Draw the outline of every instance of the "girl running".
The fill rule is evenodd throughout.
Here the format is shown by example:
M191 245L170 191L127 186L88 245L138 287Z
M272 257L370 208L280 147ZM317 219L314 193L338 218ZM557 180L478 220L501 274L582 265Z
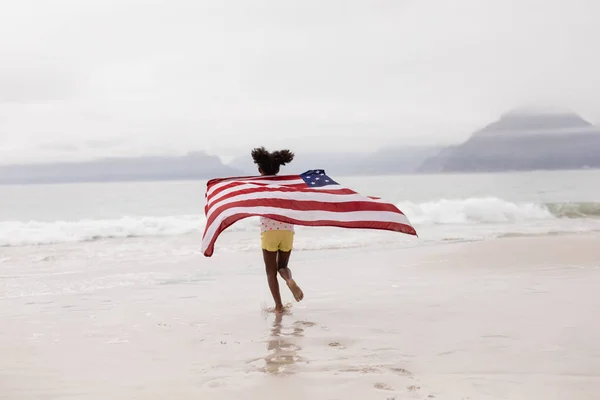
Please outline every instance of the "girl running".
M292 277L291 270L287 267L293 246L294 236L294 228L292 224L284 223L261 216L261 244L269 287L275 303L275 312L280 313L284 312L284 307L282 303L279 287L278 274L282 277L291 291L296 301L301 301L304 296L302 291ZM290 150L283 150L272 152L267 151L264 147L252 149L251 155L258 168L259 173L263 176L272 176L278 174L281 166L291 162L295 156Z

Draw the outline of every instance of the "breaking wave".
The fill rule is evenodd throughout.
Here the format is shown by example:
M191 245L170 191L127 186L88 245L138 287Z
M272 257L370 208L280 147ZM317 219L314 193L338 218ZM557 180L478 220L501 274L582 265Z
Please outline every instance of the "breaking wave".
M535 203L516 203L493 197L476 198L449 200L441 200L416 204L408 202L398 204L399 208L406 214L413 224L425 223L442 224L497 223L514 223L531 221L550 220L560 218L600 218L600 203L586 202L546 203L539 204Z
M0 221L0 246L18 246L81 242L115 238L148 237L166 237L193 234L202 234L206 221L204 215L182 215L184 216L144 217L126 217L115 219L87 219L76 221ZM419 226L481 224L508 224L512 226L528 222L545 220L550 221L560 219L600 219L600 203L587 202L573 203L553 203L543 204L510 202L499 198L490 198L446 199L422 203L402 202L397 205L408 217L419 231ZM234 224L228 231L255 231L259 228L257 219L247 219Z
M545 205L554 216L561 218L600 218L600 203L590 202L582 202L578 203L549 203Z
M75 221L54 221L50 222L38 221L21 222L17 221L0 221L0 246L42 245L48 244L82 242L115 238L148 237L175 236L188 234L196 232L201 232L205 224L205 218L201 216L187 215L189 216L145 217L125 217L117 219L87 219Z

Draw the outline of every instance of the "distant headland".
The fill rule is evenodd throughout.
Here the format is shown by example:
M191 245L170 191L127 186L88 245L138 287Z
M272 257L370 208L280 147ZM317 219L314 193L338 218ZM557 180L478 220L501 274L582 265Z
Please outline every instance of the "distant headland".
M418 169L419 172L491 172L541 170L557 170L595 168L600 168L600 129L575 113L569 112L547 111L518 109L505 114L498 120L475 132L468 140L461 144L444 148L436 155L427 159Z

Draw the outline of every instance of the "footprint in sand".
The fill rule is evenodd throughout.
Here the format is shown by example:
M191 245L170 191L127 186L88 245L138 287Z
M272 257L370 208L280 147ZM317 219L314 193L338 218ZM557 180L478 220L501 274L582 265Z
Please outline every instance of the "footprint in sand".
M316 326L317 324L313 322L307 321L297 321L296 320L295 325L309 328L312 327Z
M378 389L379 390L392 391L393 389L388 385L384 383L379 382L374 384L374 388Z
M411 385L412 386L408 386L407 389L410 392L415 392L419 390L420 388L419 386Z
M205 387L212 389L219 389L227 385L227 378L211 378L202 383L202 386Z
M363 374L380 374L381 370L377 368L369 366L365 366L361 367L352 367L340 370L340 372L349 373L353 372L357 372Z
M390 368L390 370L398 374L405 376L412 376L412 373L409 371L403 368Z

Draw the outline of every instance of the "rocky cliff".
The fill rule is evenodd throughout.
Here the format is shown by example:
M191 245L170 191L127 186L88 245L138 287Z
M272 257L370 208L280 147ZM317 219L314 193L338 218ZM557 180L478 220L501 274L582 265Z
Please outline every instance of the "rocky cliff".
M419 169L420 172L485 172L600 168L600 129L596 127L576 114L570 113L542 113L514 111L504 115L497 121L476 132L465 142L459 145L445 148L435 156L426 160Z

